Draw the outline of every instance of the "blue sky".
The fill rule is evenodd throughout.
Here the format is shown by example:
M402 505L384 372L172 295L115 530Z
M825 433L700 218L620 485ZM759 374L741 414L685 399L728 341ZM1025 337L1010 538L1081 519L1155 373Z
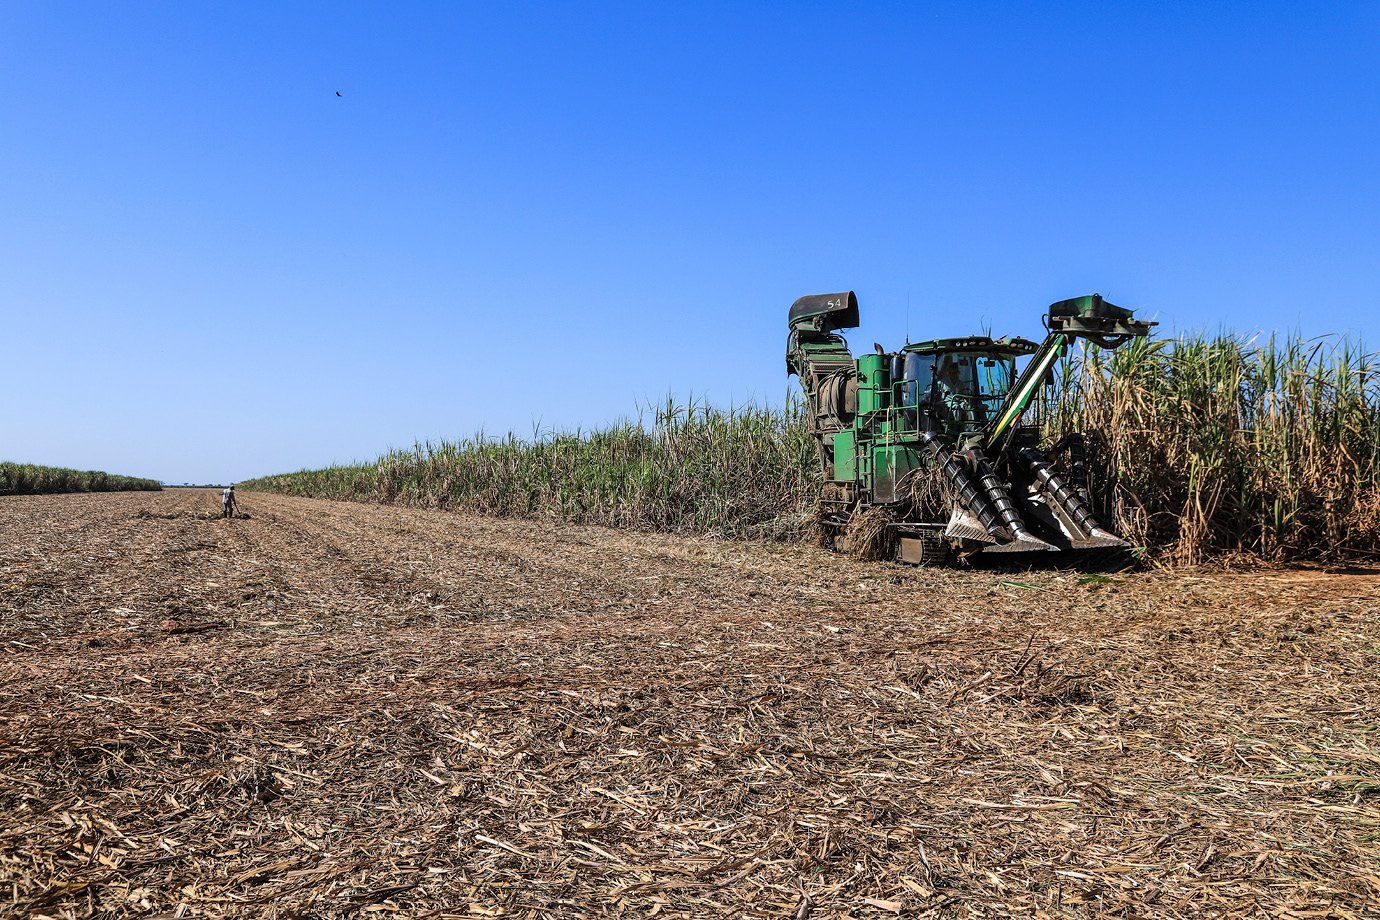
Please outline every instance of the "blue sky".
M727 403L783 401L785 311L802 294L856 289L864 316L854 347L978 331L1034 335L1049 301L1096 291L1173 329L1289 330L1380 337L1380 4L944 4L706 3L684 4L76 4L9 0L0 14L0 457L203 483L365 458L418 439L600 425L670 393Z

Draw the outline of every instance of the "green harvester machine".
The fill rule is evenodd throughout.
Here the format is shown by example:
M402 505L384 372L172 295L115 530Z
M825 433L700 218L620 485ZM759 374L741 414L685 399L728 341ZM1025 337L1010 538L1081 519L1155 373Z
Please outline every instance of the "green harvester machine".
M1133 311L1113 305L1095 294L1054 303L1044 318L1047 335L1041 343L1018 337L996 339L980 336L919 342L889 353L880 346L855 360L839 330L858 326L859 304L851 292L800 297L790 308L787 371L800 377L823 470L819 517L836 547L846 550L859 539L848 526L867 512L886 552L909 564L939 564L980 554L1059 553L1091 559L1128 554L1129 546L1093 514L1083 439L1077 432L1047 445L1036 412L1027 412L1053 384L1055 366L1074 339L1082 338L1109 350L1148 333L1155 323L1133 319Z

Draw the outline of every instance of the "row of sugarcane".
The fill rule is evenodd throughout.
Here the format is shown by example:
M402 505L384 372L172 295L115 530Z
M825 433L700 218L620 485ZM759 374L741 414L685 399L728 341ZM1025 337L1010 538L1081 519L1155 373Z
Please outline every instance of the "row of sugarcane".
M1222 334L1137 340L1112 353L1090 346L1066 358L1042 417L1052 439L1071 429L1086 433L1095 495L1121 534L1157 559L1188 564L1237 553L1272 560L1363 556L1380 552L1380 362L1348 339L1251 338ZM663 404L603 429L428 443L389 453L372 463L264 477L245 487L310 496L469 510L483 513L743 538L798 539L811 534L820 481L818 458L800 403L790 397L782 408Z
M0 462L0 495L20 495L147 490L161 490L162 484L155 480L119 475L98 471L84 471L11 462Z
M461 509L502 516L536 518L673 532L705 533L735 538L792 539L806 531L820 485L817 454L796 400L781 409L750 406L721 409L702 403L679 404L669 400L632 418L598 430L538 434L532 438L479 436L452 442L428 443L390 452L372 464L338 466L260 478L242 487L309 496Z
M1364 557L1380 552L1380 361L1347 339L1247 338L1220 335L1137 340L1112 353L1091 346L1071 356L1064 366L1048 423L1054 433L1079 429L1090 436L1090 467L1097 475L1103 506L1112 510L1118 532L1169 562L1193 563L1237 553L1269 559Z

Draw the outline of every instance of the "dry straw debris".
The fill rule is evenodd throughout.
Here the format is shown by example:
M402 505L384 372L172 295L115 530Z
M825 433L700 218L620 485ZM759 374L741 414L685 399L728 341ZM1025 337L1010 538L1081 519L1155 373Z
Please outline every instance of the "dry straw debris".
M1120 576L932 572L853 560L809 547L736 543L247 494L248 520L217 520L214 494L173 489L164 493L0 498L0 915L29 917L218 916L598 917L1375 916L1380 899L1380 757L1374 701L1380 688L1380 623L1374 574L1314 571L1143 573Z

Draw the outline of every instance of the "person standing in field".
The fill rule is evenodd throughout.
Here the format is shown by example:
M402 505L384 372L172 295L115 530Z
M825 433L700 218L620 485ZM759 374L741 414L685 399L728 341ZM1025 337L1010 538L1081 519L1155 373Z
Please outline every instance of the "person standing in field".
M236 500L235 496L234 485L232 484L222 491L222 516L225 518L233 518L236 510Z

